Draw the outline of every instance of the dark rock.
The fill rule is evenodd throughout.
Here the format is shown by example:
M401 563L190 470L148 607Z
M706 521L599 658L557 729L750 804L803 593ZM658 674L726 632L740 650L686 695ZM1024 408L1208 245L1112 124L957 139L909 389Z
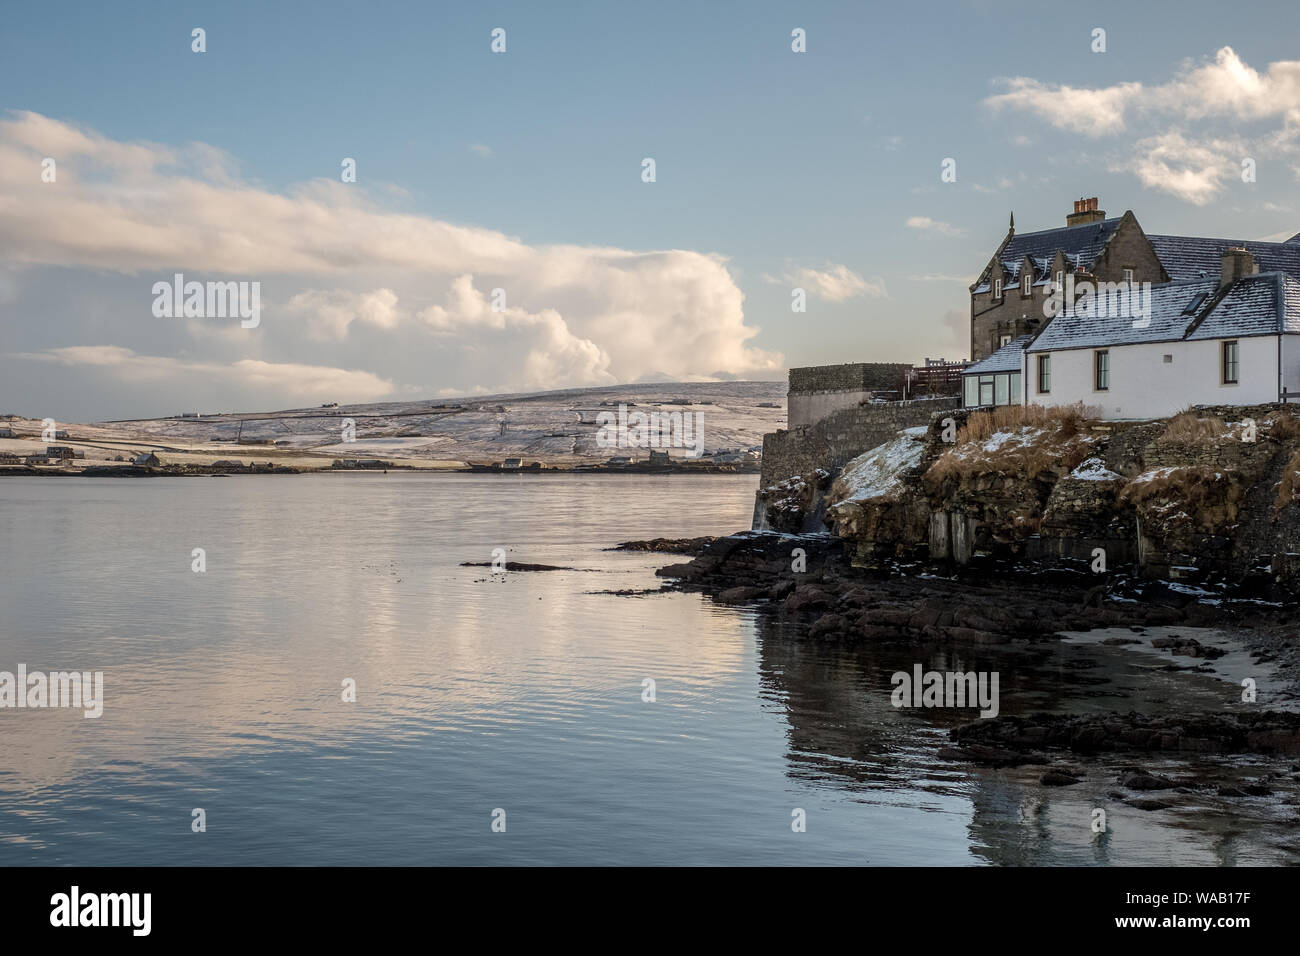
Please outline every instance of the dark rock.
M1174 787L1174 782L1165 777L1146 773L1140 773L1129 776L1121 782L1123 786L1131 790L1155 790L1170 789Z
M1040 783L1046 786L1067 786L1079 783L1080 779L1072 774L1058 770L1049 770L1040 779Z
M750 587L741 586L728 589L716 595L714 599L717 603L728 604L739 604L751 602L761 597L767 596L767 590L761 587L749 586Z

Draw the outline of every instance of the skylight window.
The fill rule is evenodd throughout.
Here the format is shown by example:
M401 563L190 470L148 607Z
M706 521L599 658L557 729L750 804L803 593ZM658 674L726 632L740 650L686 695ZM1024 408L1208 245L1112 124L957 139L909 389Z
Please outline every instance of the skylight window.
M1204 302L1208 296L1208 292L1200 292L1193 298L1183 310L1182 314L1192 314L1196 312Z

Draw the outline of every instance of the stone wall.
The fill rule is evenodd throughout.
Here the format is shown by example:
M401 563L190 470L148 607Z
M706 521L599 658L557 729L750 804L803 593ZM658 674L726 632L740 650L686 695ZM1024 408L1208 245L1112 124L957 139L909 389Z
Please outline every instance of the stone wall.
M797 368L790 370L787 409L787 419L790 427L795 428L813 424L823 418L838 411L855 407L862 402L871 400L875 392L888 392L891 398L901 389L905 374L911 367L905 363L851 363L838 365Z
M756 508L755 527L765 527L760 514L764 491L798 476L805 479L809 498L800 528L783 528L779 530L821 530L817 497L848 461L888 441L904 428L928 425L934 413L957 409L961 401L956 395L858 406L836 412L811 425L767 434L764 438L759 504Z
M789 392L796 393L835 390L854 390L865 391L897 389L903 373L911 367L906 363L847 363L835 365L793 368L789 370Z

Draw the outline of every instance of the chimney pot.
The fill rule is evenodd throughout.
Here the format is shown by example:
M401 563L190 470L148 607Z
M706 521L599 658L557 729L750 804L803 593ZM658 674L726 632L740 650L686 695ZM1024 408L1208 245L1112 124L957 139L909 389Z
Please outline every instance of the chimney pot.
M1257 274L1259 270L1252 253L1243 246L1230 246L1221 253L1221 265L1220 288L1225 287L1243 276Z
M1103 220L1106 212L1098 209L1098 196L1089 198L1080 198L1074 202L1074 211L1067 215L1066 226L1073 226L1086 224Z

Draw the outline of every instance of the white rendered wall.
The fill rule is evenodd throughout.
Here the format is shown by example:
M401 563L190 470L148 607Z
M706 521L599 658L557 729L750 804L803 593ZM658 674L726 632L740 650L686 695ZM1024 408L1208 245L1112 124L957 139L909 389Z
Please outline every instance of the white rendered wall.
M1028 353L1025 369L1030 404L1065 405L1078 402L1099 408L1103 419L1139 419L1170 416L1191 405L1216 404L1247 405L1278 401L1278 335L1239 338L1239 384L1222 385L1221 362L1221 340L1110 346L1110 389L1103 391L1094 390L1094 350L1089 348L1051 352L1051 394L1038 392L1037 356L1044 353ZM1300 336L1286 335L1282 346L1286 385L1291 389L1300 390ZM1172 363L1162 361L1165 354L1173 355Z

